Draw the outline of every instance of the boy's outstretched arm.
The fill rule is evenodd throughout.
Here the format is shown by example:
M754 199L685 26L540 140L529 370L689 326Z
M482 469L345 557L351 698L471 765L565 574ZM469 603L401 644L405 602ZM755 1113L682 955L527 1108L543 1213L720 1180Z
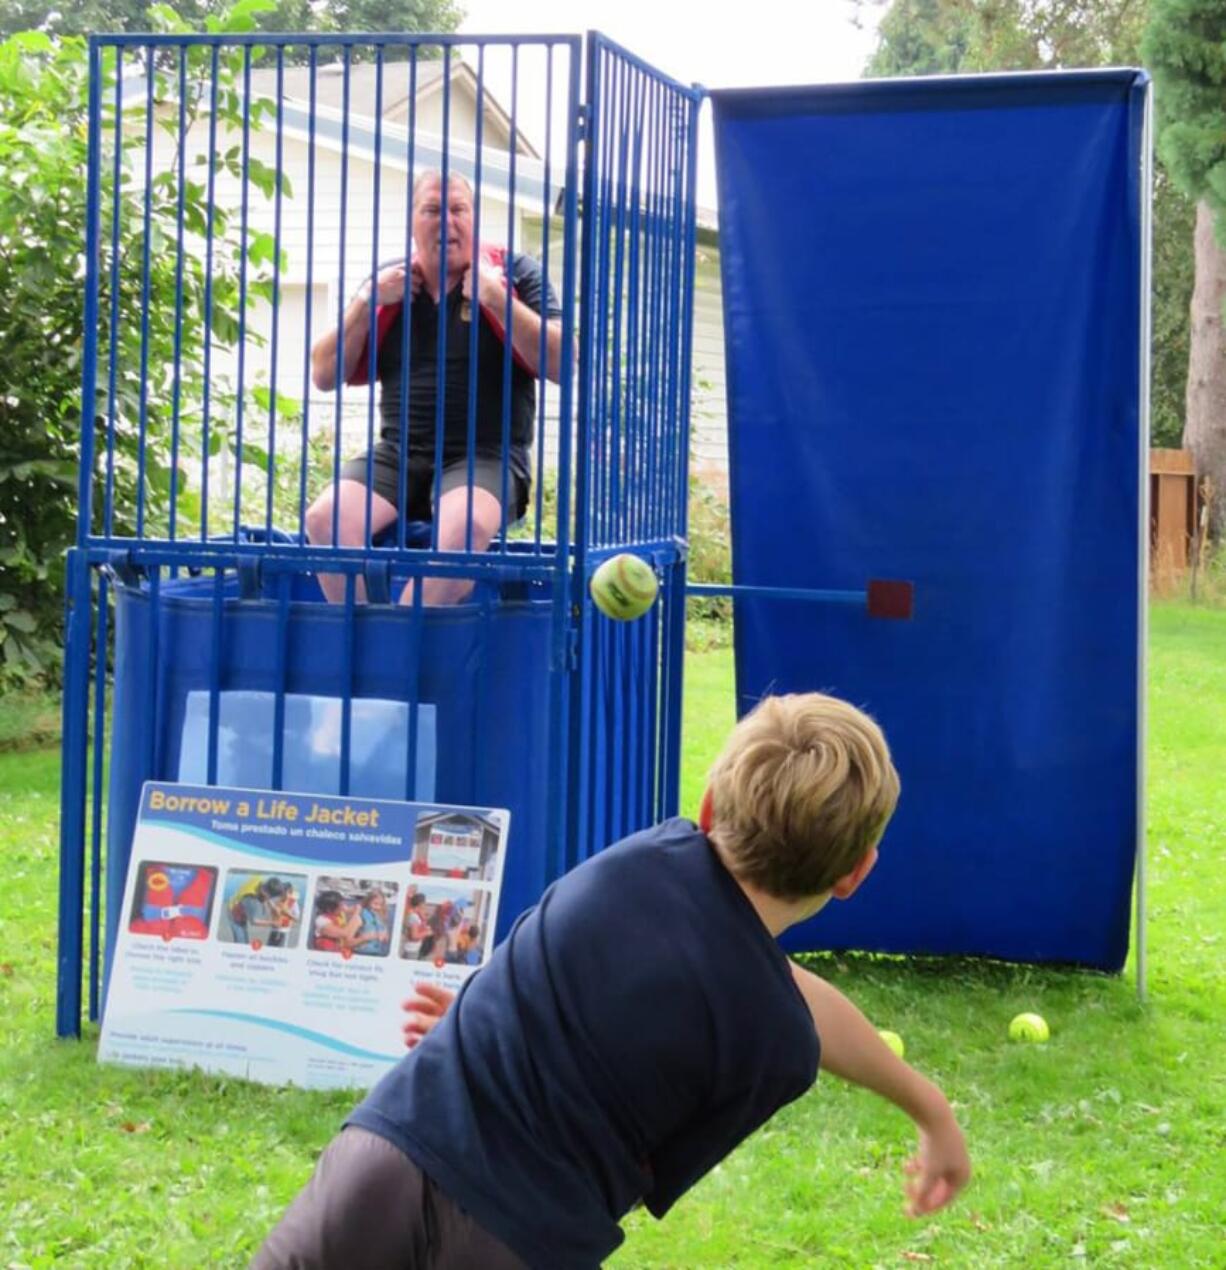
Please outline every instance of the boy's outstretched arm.
M920 1133L919 1151L906 1167L911 1179L907 1187L909 1216L918 1216L933 1212L950 1203L970 1179L970 1163L963 1137L948 1101L940 1089L901 1060L889 1049L863 1014L837 988L792 962L793 976L811 1011L821 1046L821 1067L835 1075L864 1087L894 1103L914 1121Z

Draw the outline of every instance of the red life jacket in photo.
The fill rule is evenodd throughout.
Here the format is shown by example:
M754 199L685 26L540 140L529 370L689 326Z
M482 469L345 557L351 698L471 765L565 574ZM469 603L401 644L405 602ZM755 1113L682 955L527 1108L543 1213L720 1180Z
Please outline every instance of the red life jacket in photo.
M129 928L133 933L161 936L165 938L205 939L214 875L211 870L196 867L151 864L146 867L144 889L140 902L138 916L131 921Z

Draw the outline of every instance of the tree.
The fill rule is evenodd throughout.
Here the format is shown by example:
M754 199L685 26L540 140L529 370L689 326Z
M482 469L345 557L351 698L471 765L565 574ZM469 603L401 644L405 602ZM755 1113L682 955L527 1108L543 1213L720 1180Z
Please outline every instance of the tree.
M322 0L277 0L252 11L255 29L266 32L454 32L463 14L454 0ZM78 4L56 3L52 0L0 0L0 36L36 29L58 36L87 34L94 31L139 32L157 29L151 17L152 0L83 0ZM232 10L227 0L181 0L173 7L188 30L205 30L210 19L216 21ZM305 61L305 54L299 50L289 53L287 61ZM355 60L370 56L368 51L355 52ZM426 56L438 51L422 50Z
M1223 336L1223 320L1226 315L1226 10L1220 0L1154 0L1143 49L1155 75L1159 120L1159 151L1175 183L1196 203L1195 284L1191 306L1191 344L1188 368L1184 444L1194 453L1200 473L1211 481L1214 498L1210 505L1210 533L1217 541L1226 527L1226 340Z
M103 218L99 267L99 341L105 349L110 312L118 310L113 364L100 365L94 411L81 419L85 197L87 154L88 51L84 39L26 32L0 43L0 263L0 344L6 351L0 371L0 672L8 676L55 669L58 659L64 553L73 540L78 516L77 475L83 426L94 428L100 456L110 447L114 463L99 461L93 473L95 530L109 492L115 532L132 534L138 499L146 526L163 528L173 487L181 532L190 532L200 515L198 493L187 486L188 459L201 455L205 341L233 346L239 335L240 261L247 259L247 303L250 309L271 297L268 236L241 231L238 217L207 201L204 180L183 182L185 231L200 234L211 216L214 245L211 275L191 250L177 251L179 184L174 170L157 172L148 186L148 267L145 249L146 192L139 146L123 146L117 190L110 161L100 165ZM242 103L235 90L242 55L230 49L219 60L218 118L223 125L241 126ZM235 403L234 389L214 370L209 378L215 419L223 421ZM250 30L250 0L217 20L223 30ZM248 177L266 196L274 191L279 175L258 164ZM213 168L241 177L239 154L214 152ZM248 105L253 128L269 115L274 103L253 99ZM173 92L165 74L155 75L155 100ZM118 209L118 251L112 256L110 216ZM103 91L103 134L107 136L112 95ZM210 449L229 440L223 425L210 434ZM179 437L178 462L172 462L172 431ZM113 55L102 72L113 81ZM130 320L143 311L148 323Z
M893 0L878 26L879 43L865 70L871 76L1048 69L1083 66L1137 64L1150 0ZM1160 162L1156 164L1153 218L1154 244L1153 250L1151 440L1156 445L1176 445L1184 429L1184 410L1189 351L1188 307L1192 291L1192 250L1193 204ZM882 0L859 0L862 9L878 6ZM1214 0L1204 0L1204 7L1214 8Z

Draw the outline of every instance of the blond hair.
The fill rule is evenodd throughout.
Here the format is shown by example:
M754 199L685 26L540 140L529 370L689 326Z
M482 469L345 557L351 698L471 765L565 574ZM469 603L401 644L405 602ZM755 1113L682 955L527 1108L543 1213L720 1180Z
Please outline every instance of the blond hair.
M879 840L897 803L900 783L882 730L869 716L844 701L819 693L766 697L735 728L711 771L712 839L733 874L779 899L815 898L856 867Z

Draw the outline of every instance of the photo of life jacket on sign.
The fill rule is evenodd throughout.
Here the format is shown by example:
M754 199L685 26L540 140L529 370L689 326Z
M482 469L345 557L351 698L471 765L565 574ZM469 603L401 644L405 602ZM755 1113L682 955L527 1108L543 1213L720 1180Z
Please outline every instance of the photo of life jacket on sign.
M130 933L159 937L167 941L177 938L202 940L207 938L218 871L205 867L147 862L142 863L129 922Z

